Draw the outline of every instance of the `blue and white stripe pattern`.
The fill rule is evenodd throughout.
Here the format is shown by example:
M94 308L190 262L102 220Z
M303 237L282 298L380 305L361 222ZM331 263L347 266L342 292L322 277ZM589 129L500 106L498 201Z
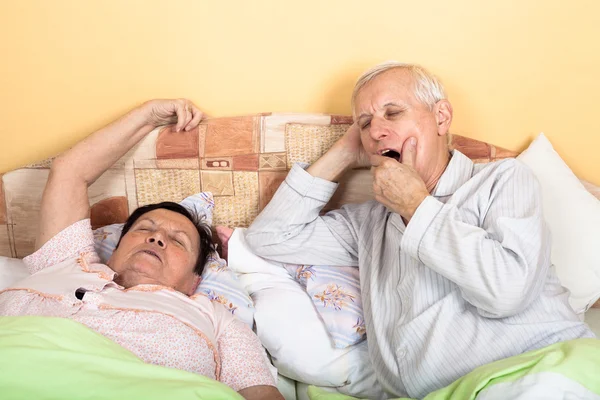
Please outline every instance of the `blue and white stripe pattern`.
M380 383L389 395L420 398L449 384L478 366L565 340L595 336L568 305L568 293L560 284L550 261L550 233L542 216L540 186L529 169L514 159L477 165L455 149L449 164L433 192L419 207L408 225L404 224L401 217L374 201L346 206L320 217L320 212L337 188L336 184L311 176L299 165L295 165L271 201L246 232L246 240L257 255L280 262L313 265L359 265L362 297L370 357Z

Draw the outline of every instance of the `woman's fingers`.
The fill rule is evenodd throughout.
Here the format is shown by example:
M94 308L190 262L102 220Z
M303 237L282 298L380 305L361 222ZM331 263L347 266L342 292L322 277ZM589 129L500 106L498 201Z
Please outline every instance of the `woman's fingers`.
M192 117L190 121L188 123L185 129L187 131L194 129L199 123L202 120L203 114L198 108L192 105L191 108Z
M188 126L193 117L193 113L191 103L187 102L185 106L186 114L184 123L182 129L184 129L185 131L189 131Z
M175 131L178 132L182 130L186 126L187 122L187 118L188 110L187 102L180 99L174 102L175 110L177 117L177 122L175 127Z
M151 122L156 126L168 124L175 124L174 128L174 132L189 131L195 128L199 124L204 114L190 101L186 99L177 99L175 100L156 100L148 104L152 105L149 113Z

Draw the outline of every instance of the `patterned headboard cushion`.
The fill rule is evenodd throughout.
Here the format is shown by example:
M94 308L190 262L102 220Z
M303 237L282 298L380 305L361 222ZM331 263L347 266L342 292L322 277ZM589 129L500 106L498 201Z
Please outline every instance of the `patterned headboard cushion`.
M212 191L215 201L214 224L235 227L247 227L269 201L295 161L314 162L346 131L352 120L346 116L306 114L260 114L249 116L208 119L192 132L173 133L170 126L159 128L154 131L94 183L89 190L92 207L92 225L96 227L123 221L137 206L165 200L180 201L189 195L203 191ZM39 206L43 189L48 176L51 159L4 174L0 188L0 256L24 257L33 251L39 216ZM356 170L347 174L327 208L332 209L349 202L361 202L371 198L371 176L369 170ZM451 145L479 163L509 157L515 157L516 153L482 142L455 135Z

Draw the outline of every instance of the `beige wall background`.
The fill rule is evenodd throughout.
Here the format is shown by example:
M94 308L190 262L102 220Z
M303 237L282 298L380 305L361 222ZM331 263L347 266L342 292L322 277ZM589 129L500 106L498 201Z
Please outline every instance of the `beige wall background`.
M158 97L189 97L212 116L228 116L270 111L350 114L349 98L355 79L370 65L389 59L420 63L436 73L445 83L456 112L452 131L514 150L522 150L541 131L545 132L561 156L578 176L600 185L600 164L597 160L600 138L597 126L600 86L600 2L596 0L508 0L489 2L463 0L391 1L315 0L291 1L107 0L1 0L0 13L0 172L56 154L146 99Z

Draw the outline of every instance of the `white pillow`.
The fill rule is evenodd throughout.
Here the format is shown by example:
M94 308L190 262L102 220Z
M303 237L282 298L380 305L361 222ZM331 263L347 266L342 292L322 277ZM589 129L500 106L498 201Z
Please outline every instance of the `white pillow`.
M253 254L245 242L244 229L237 228L233 233L229 241L228 261L230 268L238 273L239 280L254 300L256 331L262 343L269 352L279 373L295 380L313 385L336 387L340 392L359 397L380 398L383 392L376 379L368 354L366 341L341 349L336 348L309 295L281 264L268 261Z
M585 315L585 319L584 321L590 328L595 334L596 336L600 338L600 308L592 308L586 312Z
M552 234L552 259L561 283L571 292L569 300L572 307L578 313L585 312L600 296L600 252L598 248L600 244L600 201L587 191L583 185L561 158L542 132L517 159L531 168L541 185L543 200L543 212Z
M21 259L5 257L0 256L0 290L3 290L11 286L15 283L23 279L29 275L28 271L24 263Z

